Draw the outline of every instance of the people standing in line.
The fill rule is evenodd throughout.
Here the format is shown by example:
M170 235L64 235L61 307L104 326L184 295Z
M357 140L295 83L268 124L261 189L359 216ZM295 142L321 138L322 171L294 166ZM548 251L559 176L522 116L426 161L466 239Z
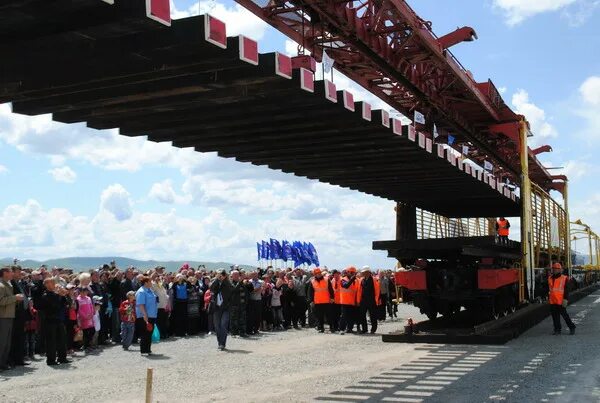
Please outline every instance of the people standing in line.
M369 315L371 326L371 334L375 333L377 329L377 320L379 312L380 298L380 284L378 279L373 276L371 270L368 266L364 266L361 272L362 277L359 282L357 292L357 300L359 307L359 316L358 325L362 334L367 333L367 314Z
M310 306L317 320L317 328L320 333L324 333L325 317L330 315L329 310L330 304L334 303L334 291L332 285L328 280L324 278L321 269L317 267L313 271L314 276L310 283L310 286L308 290L308 299L310 302ZM330 332L336 332L330 322Z
M214 325L217 337L218 345L218 349L222 351L226 349L227 336L229 329L230 307L233 289L231 283L225 270L221 270L217 277L210 286L211 296L212 294L211 308L213 312Z
M121 303L118 309L118 312L120 316L121 334L121 340L123 350L128 350L132 343L136 319L136 311L135 307L136 293L133 291L128 291L126 295L126 300Z
M151 355L152 332L153 332L158 313L158 298L152 290L151 281L149 277L143 276L140 279L140 284L141 286L136 293L136 326L137 332L140 338L140 353L143 355Z
M232 296L230 308L230 326L231 334L234 338L238 336L247 337L247 322L246 317L249 294L253 287L247 280L241 280L239 270L233 270L230 275L230 280L232 287Z
M11 282L13 278L13 270L9 267L4 267L0 269L0 279L0 371L6 370L11 368L8 363L10 352L12 337L12 331L16 304L24 300L24 294L15 294Z
M353 333L353 328L358 315L357 314L357 296L358 282L356 278L356 268L350 266L345 270L346 275L342 277L340 292L341 313L340 324L340 334Z
M562 316L570 330L571 335L575 334L576 325L572 321L566 310L568 304L569 292L568 276L564 275L561 263L556 262L552 264L552 275L548 277L549 295L549 299L550 309L553 321L554 329L553 335L560 335L562 329L560 316Z
M60 363L65 364L71 362L67 359L66 336L64 322L66 318L67 302L65 298L67 293L65 289L57 287L54 278L49 277L44 280L44 286L46 290L41 298L40 305L40 311L44 312L43 323L42 327L44 330L44 336L46 344L46 364L50 366L54 366Z

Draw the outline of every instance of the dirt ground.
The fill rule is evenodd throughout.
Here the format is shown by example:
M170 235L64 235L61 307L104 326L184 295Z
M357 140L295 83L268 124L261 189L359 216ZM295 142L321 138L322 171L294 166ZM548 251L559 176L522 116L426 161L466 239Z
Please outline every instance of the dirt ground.
M48 367L40 360L27 367L0 374L0 402L143 402L144 398L146 368L153 367L155 376L153 402L194 402L217 401L252 402L303 402L310 401L351 402L412 402L557 401L600 402L599 362L600 292L596 292L568 309L579 327L576 336L550 336L551 322L547 319L517 339L502 346L464 346L382 343L380 335L319 334L313 329L266 333L250 339L228 339L228 351L218 352L215 336L182 338L152 346L156 355L150 358L141 357L136 346L133 351L125 352L119 346L109 347L97 355L85 357L78 353L70 366ZM379 333L399 330L409 316L419 320L424 320L411 306L403 306L398 321L381 323Z

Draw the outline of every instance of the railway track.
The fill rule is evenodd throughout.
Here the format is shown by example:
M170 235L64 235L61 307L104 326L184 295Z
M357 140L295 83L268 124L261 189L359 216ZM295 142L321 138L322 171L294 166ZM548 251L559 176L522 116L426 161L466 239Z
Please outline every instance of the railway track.
M382 342L415 343L438 344L489 344L496 345L505 344L539 323L550 315L549 305L545 303L532 303L522 307L515 312L505 317L495 320L478 323L468 311L462 311L452 317L444 317L434 320L425 321L414 325L412 334L403 330L383 335ZM596 283L573 292L570 297L570 302L573 303L599 289L600 284Z

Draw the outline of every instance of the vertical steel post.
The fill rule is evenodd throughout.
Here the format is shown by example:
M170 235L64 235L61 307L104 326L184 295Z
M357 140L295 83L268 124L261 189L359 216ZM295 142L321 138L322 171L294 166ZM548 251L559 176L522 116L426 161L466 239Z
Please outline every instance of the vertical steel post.
M594 265L594 261L592 251L592 240L591 229L588 225L587 227L588 239L589 248L590 266L592 266Z
M527 140L529 132L528 126L526 121L523 117L520 122L520 147L521 171L521 190L520 194L522 206L521 215L521 236L522 258L522 272L520 288L520 299L522 302L525 298L525 291L524 287L527 286L529 300L534 299L535 286L534 263L533 259L532 216L531 207L532 199L531 184L529 176L528 159L528 151Z
M566 262L564 262L568 270L568 276L571 277L572 275L572 267L571 244L570 221L569 205L568 200L568 180L565 179L564 183L563 194L563 200L564 208L566 216L565 220L566 222L566 240L567 238L566 247Z

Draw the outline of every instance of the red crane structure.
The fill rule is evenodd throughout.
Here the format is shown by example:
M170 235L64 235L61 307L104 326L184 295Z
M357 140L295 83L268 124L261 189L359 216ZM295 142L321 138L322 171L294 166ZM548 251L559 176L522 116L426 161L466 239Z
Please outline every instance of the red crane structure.
M336 69L406 116L411 118L416 110L425 115L426 124L417 128L432 138L434 123L442 139L450 133L455 139L453 146L460 151L463 145L469 145L468 158L480 164L486 160L495 161L494 175L520 183L519 138L519 116L506 105L492 81L476 82L471 73L462 66L449 49L460 42L471 41L477 38L475 30L469 27L463 27L441 37L434 35L431 22L422 20L404 0L361 0L357 1L331 0L267 0L235 0L240 4L312 53L313 58L320 61L324 51L334 60ZM529 151L530 178L546 191L551 189L562 190L562 178L551 176L535 155L545 151L550 151L549 147ZM310 57L301 55L294 62L304 66L314 65Z

